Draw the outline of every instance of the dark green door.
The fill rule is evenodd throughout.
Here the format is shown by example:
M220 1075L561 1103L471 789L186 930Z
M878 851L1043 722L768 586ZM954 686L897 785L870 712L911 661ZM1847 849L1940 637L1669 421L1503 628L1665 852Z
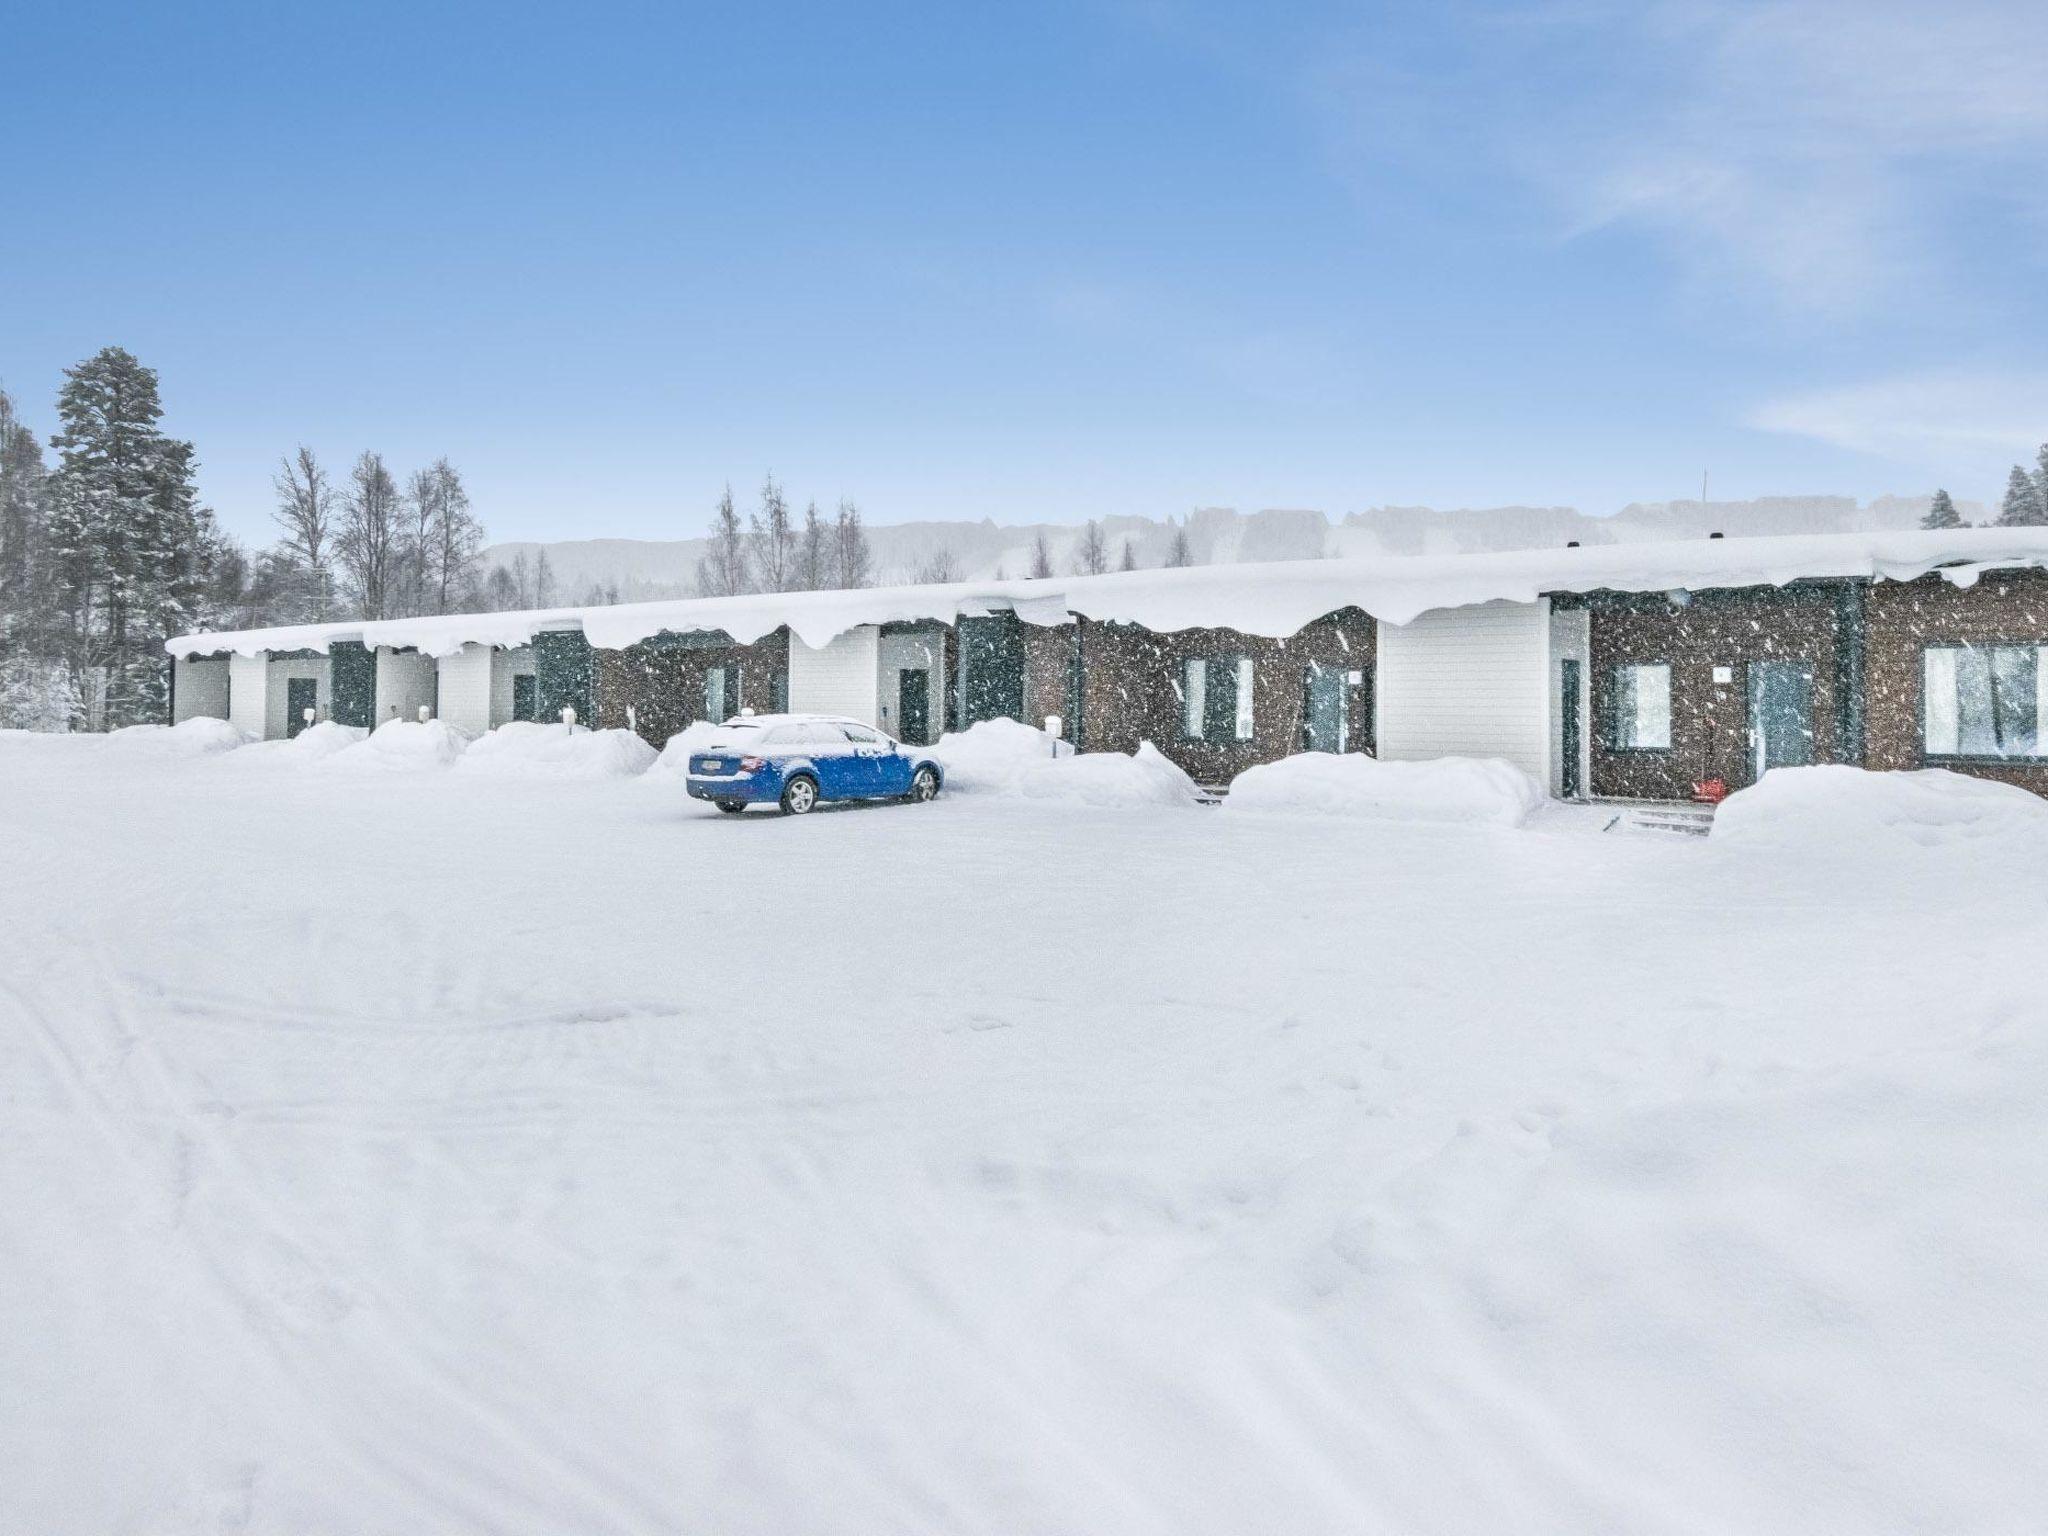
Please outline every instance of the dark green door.
M1561 662L1560 709L1561 738L1560 792L1565 799L1577 798L1584 793L1581 776L1582 735L1580 662L1573 658Z
M360 641L337 641L330 647L331 667L331 708L333 719L344 725L367 728L377 723L373 719L376 668L374 654Z
M1024 657L1020 622L1014 613L1002 612L981 616L963 617L960 623L961 722L962 729L980 721L1003 717L1022 720L1023 712Z
M1814 761L1814 737L1811 669L1803 663L1773 661L1753 663L1748 668L1752 773L1758 778L1773 767L1809 765Z
M923 669L902 669L899 673L899 696L897 720L901 738L906 743L917 745L928 744L930 723L929 672Z
M512 720L517 721L531 721L535 719L537 685L536 676L530 672L513 675L512 684Z
M316 710L318 685L316 679L308 677L287 678L287 705L286 733L288 738L295 737L308 725L307 712Z
M1346 672L1342 669L1312 663L1305 674L1304 721L1304 749L1313 752L1341 753L1348 749L1348 708Z

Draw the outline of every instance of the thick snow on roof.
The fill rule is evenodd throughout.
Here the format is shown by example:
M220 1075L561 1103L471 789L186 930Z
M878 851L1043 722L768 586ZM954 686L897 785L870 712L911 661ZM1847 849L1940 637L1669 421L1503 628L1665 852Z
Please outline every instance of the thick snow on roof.
M861 624L956 619L1008 610L1030 624L1059 624L1071 615L1138 624L1158 632L1214 627L1279 638L1341 607L1358 607L1385 623L1405 624L1427 610L1601 590L1654 591L1781 585L1807 578L1910 580L1938 569L1953 583L1970 586L1983 570L2048 567L2048 528L1983 528L1636 543L1453 556L1392 556L1161 569L1103 575L687 599L607 606L347 622L189 635L166 642L173 656L326 649L340 639L447 656L469 643L519 647L545 630L580 629L598 648L621 648L663 633L723 632L747 644L785 626L814 648Z

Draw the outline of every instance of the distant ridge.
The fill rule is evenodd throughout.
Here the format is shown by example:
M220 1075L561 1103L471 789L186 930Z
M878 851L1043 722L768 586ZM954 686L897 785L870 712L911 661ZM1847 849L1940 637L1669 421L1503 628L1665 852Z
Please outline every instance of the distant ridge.
M1610 516L1596 517L1568 507L1507 507L1442 511L1424 507L1381 507L1348 514L1336 523L1317 510L1200 508L1179 521L1115 515L1102 520L1114 567L1128 539L1140 567L1164 565L1177 528L1185 527L1196 563L1209 564L1387 554L1468 553L1558 546L1575 539L1586 545L1700 537L1718 531L1730 537L1881 530L1918 526L1931 498L1887 496L1865 503L1837 495L1740 501L1633 503ZM1045 535L1057 570L1071 570L1081 525L1068 523L1000 524L984 519L870 525L878 585L904 581L942 549L950 552L965 579L1027 574L1036 538ZM510 565L521 552L531 561L545 548L555 575L559 601L581 601L592 587L617 587L624 601L691 595L704 538L671 540L594 539L496 544L483 552L487 565ZM1987 521L1991 513L1979 503L1956 503L1966 522Z

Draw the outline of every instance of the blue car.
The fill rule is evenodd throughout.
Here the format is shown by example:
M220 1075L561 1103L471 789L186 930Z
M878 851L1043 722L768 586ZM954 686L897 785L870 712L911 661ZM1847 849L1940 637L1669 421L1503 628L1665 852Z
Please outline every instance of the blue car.
M739 717L725 722L714 741L690 756L687 775L687 794L735 814L754 804L776 804L784 814L803 815L824 801L890 799L927 802L944 786L942 764L860 722L823 715L783 714Z

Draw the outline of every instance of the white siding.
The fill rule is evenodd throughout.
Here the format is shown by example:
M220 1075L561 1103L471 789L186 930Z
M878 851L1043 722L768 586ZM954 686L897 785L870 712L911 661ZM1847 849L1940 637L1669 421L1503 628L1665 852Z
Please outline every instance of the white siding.
M1408 625L1379 625L1375 691L1379 756L1389 760L1418 760L1450 755L1497 757L1512 762L1546 784L1550 776L1548 688L1548 602L1500 602L1424 612Z
M824 713L850 717L879 728L880 632L878 626L860 626L834 639L825 648L812 648L795 635L790 636L789 677L790 709L795 712Z
M174 661L174 723L197 717L229 718L230 664L226 658L210 658L179 658Z
M316 720L331 719L331 664L327 656L273 660L267 665L265 720L261 734L267 739L281 739L288 735L288 680L295 678L312 678L316 680Z
M374 725L381 725L393 719L415 720L421 706L434 707L436 670L433 658L411 651L399 651L379 646L376 655Z
M944 630L934 628L882 636L878 645L878 715L875 723L887 734L901 737L901 721L897 718L901 694L900 673L921 670L928 673L927 689L930 738L935 739L943 731L945 699L944 660Z
M250 657L237 654L229 658L229 721L242 731L255 737L268 737L268 676L270 663L265 655Z
M1578 709L1579 727L1579 782L1583 793L1590 793L1590 753L1593 724L1591 705L1590 611L1582 608L1553 611L1550 616L1549 707L1550 776L1547 783L1553 797L1562 793L1563 749L1563 662L1573 659L1579 663Z
M456 728L474 735L485 734L495 722L491 718L492 690L495 651L491 646L469 642L458 653L438 658L438 717Z
M533 649L529 645L511 649L497 650L492 653L491 676L490 724L493 728L513 720L514 688L513 678L520 675L532 675L536 669Z

